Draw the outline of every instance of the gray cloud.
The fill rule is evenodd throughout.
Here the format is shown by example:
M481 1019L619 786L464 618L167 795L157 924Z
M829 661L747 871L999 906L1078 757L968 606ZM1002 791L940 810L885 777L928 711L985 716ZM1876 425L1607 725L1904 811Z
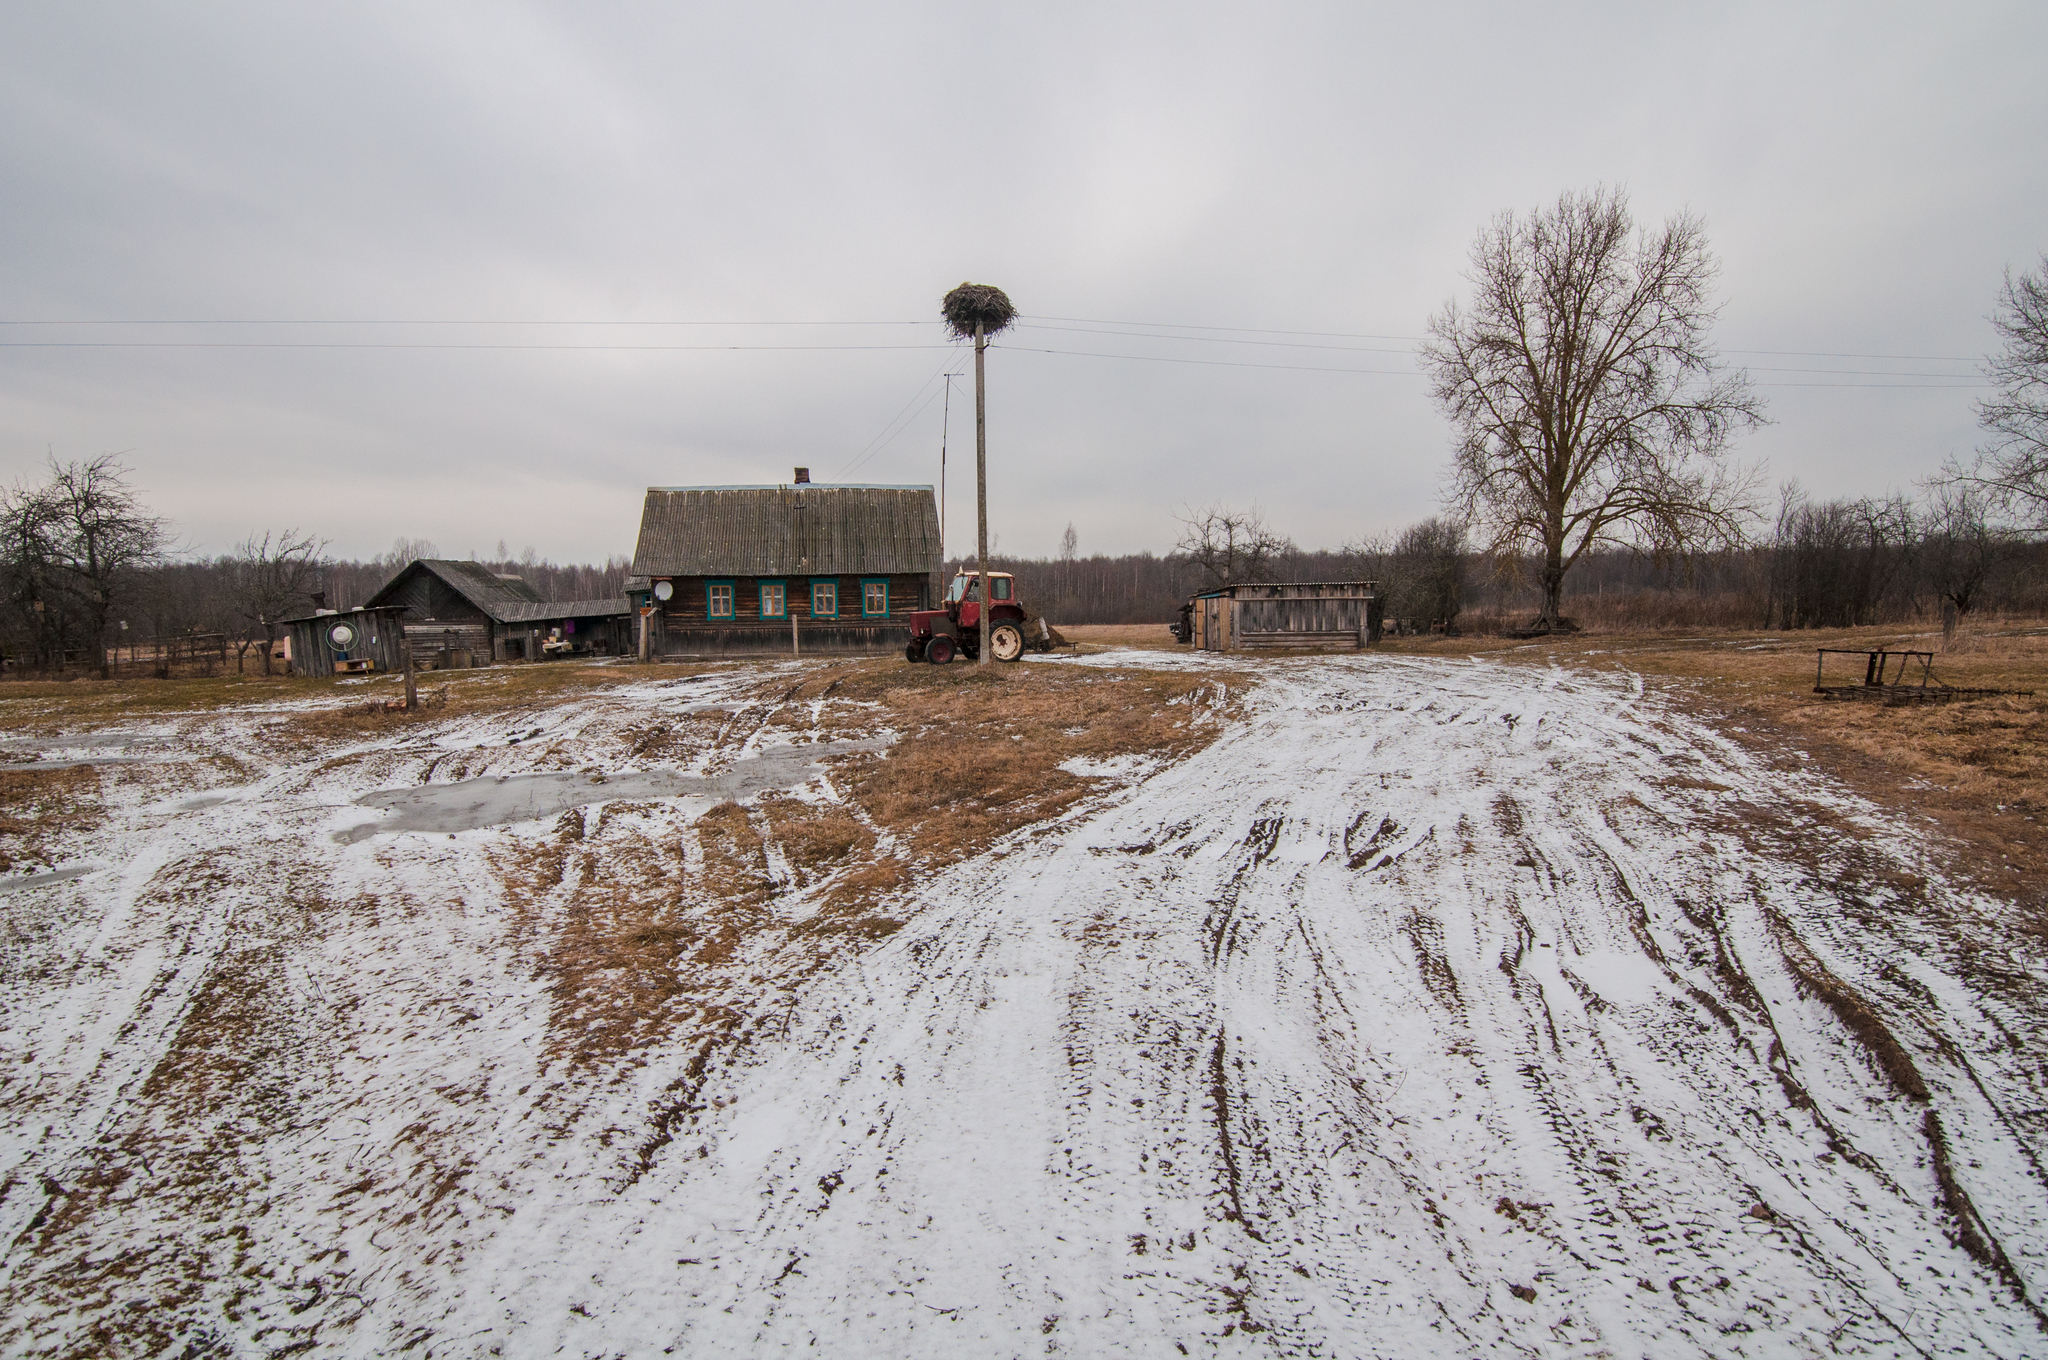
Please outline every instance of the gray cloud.
M1470 239L1489 216L1599 182L1627 184L1641 219L1700 211L1724 265L1723 345L1765 384L1886 382L1870 372L1974 374L1970 363L1829 355L1978 356L1999 272L2048 246L2037 146L2048 94L2033 72L2048 14L2020 4L1958 12L1737 6L1674 16L1621 5L1477 10L1027 7L551 7L15 7L0 19L0 320L475 324L0 326L0 340L436 345L765 345L770 349L8 348L0 351L0 476L30 475L41 458L126 450L139 482L194 546L217 551L251 530L297 523L353 555L421 535L456 553L508 543L571 559L628 550L645 484L779 480L798 462L837 475L910 403L912 419L852 472L860 481L935 481L941 406L916 404L944 361L937 298L964 277L1003 285L1032 320L990 357L993 524L1006 550L1045 553L1072 519L1086 551L1169 547L1183 501L1256 502L1301 541L1327 546L1431 512L1447 439L1402 341L1457 290ZM1743 452L1830 495L1903 487L1976 439L1968 388L1770 386L1774 423ZM1331 332L1392 340L1238 334L1261 345L1076 334L1046 317ZM1037 353L1046 349L1389 372L1325 372ZM812 326L501 325L620 321L920 323ZM971 482L954 478L954 525L969 524ZM955 450L971 448L956 395Z

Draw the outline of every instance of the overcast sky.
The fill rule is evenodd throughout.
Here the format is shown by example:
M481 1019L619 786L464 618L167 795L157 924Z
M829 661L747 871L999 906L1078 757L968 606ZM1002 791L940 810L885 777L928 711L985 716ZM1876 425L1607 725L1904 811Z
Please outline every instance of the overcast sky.
M1185 504L1253 504L1305 546L1334 546L1433 513L1449 440L1408 348L1433 310L1461 292L1470 242L1489 217L1602 183L1626 185L1639 222L1698 212L1723 267L1719 344L1763 386L1775 424L1743 440L1739 455L1826 496L1903 489L1976 441L1972 402L2000 274L2047 249L2048 6L1714 6L1014 5L37 5L0 6L0 480L33 477L42 461L117 452L190 550L221 551L252 531L297 525L353 557L421 537L458 556L528 548L564 562L630 552L644 486L784 481L802 463L820 480L936 483L948 347L935 318L941 294L964 279L1004 286L1028 322L989 354L991 523L1004 551L1049 555L1071 521L1085 553L1170 549ZM952 395L949 547L972 546L972 379Z

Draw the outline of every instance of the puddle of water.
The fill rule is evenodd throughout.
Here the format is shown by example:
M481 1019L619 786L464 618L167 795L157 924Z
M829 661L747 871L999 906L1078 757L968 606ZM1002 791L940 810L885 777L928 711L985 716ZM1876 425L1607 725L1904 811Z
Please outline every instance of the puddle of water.
M385 817L335 832L334 841L349 845L380 833L404 831L454 832L552 817L570 808L606 801L697 796L741 800L767 791L795 787L809 781L827 757L882 749L893 739L873 738L780 748L740 760L723 772L706 775L659 769L605 777L583 772L559 772L472 780L369 793L355 800L359 806L385 809Z
M165 738L158 733L94 732L52 735L0 738L0 751L35 753L31 759L5 761L5 768L20 769L68 768L83 765L107 765L148 762L149 756L127 754L130 750L161 751ZM96 754L103 748L111 748L113 754Z
M0 893L10 892L48 884L72 880L99 871L103 866L96 864L80 864L43 872L19 876L0 878Z
M149 763L146 757L127 755L82 755L74 757L56 759L42 758L26 761L12 761L0 763L0 768L19 770L49 769L141 763Z
M88 748L105 746L124 747L140 743L162 740L156 733L97 732L0 738L0 748L11 749L25 748L43 750Z

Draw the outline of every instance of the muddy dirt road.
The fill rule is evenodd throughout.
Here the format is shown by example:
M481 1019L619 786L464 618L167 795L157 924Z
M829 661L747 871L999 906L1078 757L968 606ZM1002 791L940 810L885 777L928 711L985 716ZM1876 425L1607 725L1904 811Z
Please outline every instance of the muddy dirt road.
M223 1079L283 1082L296 1123L242 1130L246 1180L199 1225L171 1214L162 1172L103 1154L154 1110L145 1029L178 1031L176 959L263 914L264 872L320 883L335 900L381 873L430 882L448 839L413 833L351 843L363 787L302 805L293 857L189 893L185 914L128 909L119 929L162 934L140 962L91 931L7 979L8 1062L97 1044L110 1056L73 1072L51 1133L15 1118L0 1336L12 1352L71 1355L122 1332L126 1299L151 1297L151 1234L238 1233L244 1264L182 1305L176 1328L228 1353L500 1355L1180 1355L2030 1355L2048 1350L2048 1110L2040 958L2014 956L1989 903L1945 885L1917 834L1786 760L1775 770L1626 681L1520 666L1372 657L1279 662L1218 680L1255 686L1220 739L1178 764L1102 767L1100 796L923 883L893 910L905 925L760 1003L744 1044L654 1041L602 1079L551 1060L530 952L556 921L507 926L475 885L448 911L423 886L408 910L299 946L274 919L279 985L311 995L356 972L342 1033L272 1037ZM20 889L75 914L113 908L119 890L92 876ZM72 1180L122 1178L76 1210ZM1203 664L1123 655L1084 664Z

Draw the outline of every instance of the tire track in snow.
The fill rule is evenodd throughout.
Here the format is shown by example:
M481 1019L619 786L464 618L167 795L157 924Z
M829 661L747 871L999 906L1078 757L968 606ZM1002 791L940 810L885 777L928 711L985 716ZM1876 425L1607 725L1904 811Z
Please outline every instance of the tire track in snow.
M1835 887L1722 828L1727 816L1830 798L1884 854L1912 861L1916 846L1809 777L1774 775L1704 727L1660 709L1633 683L1491 665L1366 658L1269 663L1242 728L1086 820L1010 843L925 887L899 936L801 997L782 1042L706 1080L704 1110L624 1197L536 1199L449 1282L435 1333L549 1348L764 1354L820 1346L841 1354L1691 1354L2036 1352L2044 1342L2031 1303L2048 1289L2041 1150L2009 1110L2042 1102L2034 1073L1987 1038L2040 1023L1980 994L1942 961L1951 941L1844 929ZM1903 1095L1785 951L1788 928L1866 995L1924 1075L1928 1100ZM1954 1179L2011 1268L2005 1276L1972 1258L1943 1178ZM1703 769L1751 793L1736 799L1670 777ZM1905 940L1913 987L1882 981ZM1929 1115L1947 1132L1941 1166L1930 1156Z

